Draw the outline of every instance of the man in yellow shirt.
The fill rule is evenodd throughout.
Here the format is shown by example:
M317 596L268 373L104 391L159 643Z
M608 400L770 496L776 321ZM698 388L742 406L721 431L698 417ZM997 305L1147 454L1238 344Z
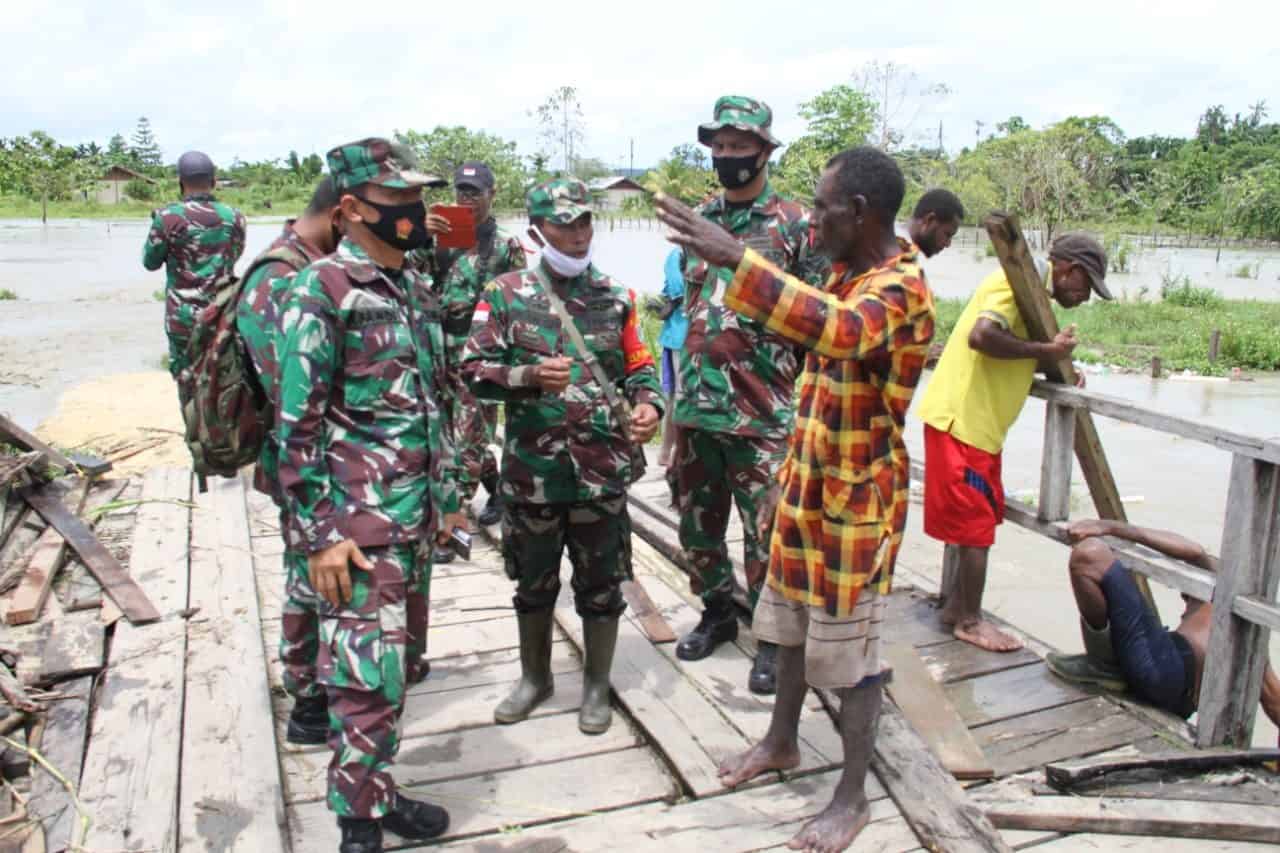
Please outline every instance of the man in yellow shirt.
M982 618L981 604L990 547L1004 515L1004 497L1001 479L1001 451L1008 431L1020 413L1039 365L1069 357L1077 343L1072 326L1061 332L1050 342L1031 341L1017 308L1011 287L1002 271L994 272L982 282L957 322L923 396L918 413L925 426L925 533L959 549L958 569L953 587L942 591L947 599L940 618L953 627L955 637L991 651L1014 651L1022 644ZM1103 300L1112 298L1105 284L1106 254L1096 240L1078 231L1058 236L1041 271L1053 299L1066 309L1085 303L1095 291Z

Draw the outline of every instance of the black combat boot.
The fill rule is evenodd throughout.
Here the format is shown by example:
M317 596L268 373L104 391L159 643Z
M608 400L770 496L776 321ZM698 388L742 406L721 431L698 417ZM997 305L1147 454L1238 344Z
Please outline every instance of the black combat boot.
M585 658L583 699L579 714L579 729L587 734L602 734L609 729L611 722L610 689L610 672L617 641L619 617L600 619L592 618L583 620Z
M329 729L328 699L324 693L316 697L296 699L288 721L286 740L290 743L302 745L317 745L326 743Z
M727 595L713 597L704 603L704 609L698 625L677 643L676 654L678 658L688 661L700 660L710 655L719 644L736 640L738 633L738 624L731 597Z
M758 641L757 653L749 676L748 687L751 692L762 695L772 695L776 693L776 675L777 645L764 641Z
M484 527L488 527L498 524L501 519L501 513L500 500L498 496L498 476L495 471L483 477L481 482L488 493L488 500L477 518L478 524Z
M425 802L406 798L396 792L391 810L382 819L382 827L407 840L423 840L437 837L445 832L449 825L449 814L444 808Z
M345 818L341 817L338 820L341 836L339 853L383 853L382 829L379 821L374 819Z

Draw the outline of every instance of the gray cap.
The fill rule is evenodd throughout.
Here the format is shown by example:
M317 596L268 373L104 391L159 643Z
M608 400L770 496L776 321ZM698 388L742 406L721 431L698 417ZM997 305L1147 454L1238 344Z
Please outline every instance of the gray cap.
M214 164L207 155L199 151L188 151L179 158L177 166L179 178L213 177L215 172Z
M1054 240L1049 251L1050 258L1068 262L1080 267L1086 274L1094 291L1103 299L1109 300L1113 298L1105 282L1107 267L1107 256L1105 250L1094 238L1083 232L1065 232Z

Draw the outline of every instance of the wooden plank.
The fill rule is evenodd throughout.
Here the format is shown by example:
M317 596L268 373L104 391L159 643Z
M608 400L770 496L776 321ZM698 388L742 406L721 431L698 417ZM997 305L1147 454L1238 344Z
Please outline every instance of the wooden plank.
M98 673L104 665L105 643L105 630L96 612L65 613L56 619L46 621L41 624L39 638L39 668L36 680L40 683L52 683L68 678Z
M893 680L888 689L889 695L907 720L948 772L960 779L983 779L992 776L992 768L947 697L940 684L935 681L916 652L910 646L888 643L881 646L882 660L893 668Z
M1075 411L1068 407L1050 403L1045 406L1045 424L1038 509L1038 517L1043 521L1065 521L1069 516L1070 507Z
M636 579L622 582L621 587L625 600L631 609L630 615L652 643L658 644L675 642L677 637L655 606L643 586Z
M1038 797L1009 801L978 799L991 821L999 827L1067 832L1090 832L1254 842L1280 844L1280 809L1228 803L1161 802L1156 800L1109 798L1062 797Z
M876 734L872 768L892 797L925 848L960 853L971 851L1007 851L1011 850L981 811L968 800L964 791L940 763L903 715L893 704L886 702L881 713Z
M904 588L898 583L886 600L885 624L891 626L893 641L912 646L923 651L923 647L956 641L953 630L940 622L938 603L941 599L917 589Z
M182 766L179 811L180 845L185 850L260 853L286 850L284 801L271 714L270 690L261 662L265 657L254 586L254 570L243 488L240 479L211 478L207 492L197 496L192 518L189 606L199 612L188 625L185 706L182 728ZM235 773L213 773L210 767L235 767Z
M1111 834L1076 833L1063 836L1058 839L1034 848L1038 853L1110 853L1150 853L1154 844L1149 836L1131 836ZM1232 853L1275 853L1274 846L1260 843L1232 842L1209 846L1203 840L1170 838L1166 837L1158 840L1159 853L1203 853L1225 851Z
M81 780L81 802L94 819L86 846L103 850L175 850L178 842L178 791L180 780L181 724L185 686L186 622L177 611L187 606L189 509L177 503L190 500L191 474L183 469L154 469L146 473L142 496L150 501L140 505L130 566L134 577L146 587L157 607L169 616L152 625L117 624L95 712ZM224 764L206 768L206 772L226 772Z
M1088 755L1133 742L1149 735L1152 730L1135 717L1121 710L1104 698L1095 698L978 727L973 730L974 737L992 764L997 776L1003 776L1039 767L1049 762Z
M1198 421L1162 413L1123 399L1038 379L1033 384L1031 394L1044 400L1078 409L1083 409L1114 419L1206 443L1226 452L1280 465L1280 441L1238 433Z
M136 571L132 578L114 557L94 536L91 529L81 520L67 512L62 504L37 490L25 490L23 494L28 503L54 528L65 538L106 592L135 626L160 619L159 612L135 579L141 577Z
M85 475L96 476L105 473L111 469L111 463L101 460L93 460L89 465L78 465L60 452L48 445L7 417L0 413L0 441L4 441L29 451L37 451L51 464L65 469L69 472L82 471Z
M597 812L673 797L677 793L671 779L645 749L635 749L523 768L509 772L408 788L404 794L443 805L451 812L451 823L447 834L434 843ZM334 815L322 801L289 808L294 851L326 851L338 849L339 834ZM384 835L389 847L409 843L389 832Z
M1181 771L1203 771L1231 767L1255 765L1280 760L1280 749L1239 749L1222 748L1191 751L1183 750L1162 752L1123 758L1101 757L1046 764L1044 769L1046 781L1062 791L1090 780L1099 778L1109 774L1132 770Z
M1085 700L1096 694L1055 676L1042 664L1037 663L1013 668L949 684L944 687L947 696L966 725L973 727Z
M93 677L84 677L58 686L58 692L68 698L50 704L40 741L36 746L48 762L73 783L79 783L89 723ZM42 823L48 851L65 851L74 840L79 841L79 820L70 797L61 783L41 768L33 772L28 809L31 815Z
M1174 801L1189 800L1203 803L1224 802L1280 808L1280 793L1275 786L1263 784L1247 776L1231 775L1229 783L1180 779L1159 778L1153 781L1124 781L1104 780L1075 789L1071 793L1079 795ZM1050 795L1059 793L1047 785L1035 787L1036 795Z
M29 624L38 620L51 591L56 574L65 556L67 543L63 536L50 524L36 541L27 564L26 571L12 597L5 621L11 625ZM66 497L72 507L71 512L78 513L83 510L90 483L85 480L77 483ZM31 496L38 491L43 493L44 499L58 501L60 508L62 498L46 491L44 486L26 488L19 492L34 509Z
M1020 314L1026 326L1029 338L1040 341L1051 341L1059 329L1050 301L1016 218L1003 213L993 212L983 222L1012 291ZM1075 419L1075 447L1078 460L1100 518L1126 521L1127 517L1112 473L1091 415L1085 411L1079 411ZM1046 368L1046 377L1072 387L1077 383L1077 375L1069 356ZM1153 612L1157 612L1145 578L1139 575L1135 580Z
M1232 462L1221 552L1221 568L1214 588L1212 622L1199 700L1197 745L1203 747L1228 744L1249 747L1263 679L1268 663L1268 631L1239 617L1233 610L1237 596L1255 596L1266 602L1275 602L1280 576L1280 467L1237 455Z
M928 669L938 681L945 684L1033 663L1040 663L1040 657L1027 648L1005 653L987 651L960 640L940 643L917 649Z
M611 678L615 695L664 753L684 783L697 797L723 791L718 775L719 760L746 749L749 742L725 717L720 708L709 701L682 676L678 668L659 652L629 620L622 620ZM564 596L556 611L556 619L571 641L582 650L583 644L581 620Z
M576 713L562 713L532 718L511 726L494 725L448 731L402 741L391 771L398 786L413 787L488 774L503 773L520 768L624 750L644 745L642 739L624 720L619 720L603 735L587 737L578 730ZM326 792L326 774L331 755L328 750L292 752L282 757L289 805L323 800Z

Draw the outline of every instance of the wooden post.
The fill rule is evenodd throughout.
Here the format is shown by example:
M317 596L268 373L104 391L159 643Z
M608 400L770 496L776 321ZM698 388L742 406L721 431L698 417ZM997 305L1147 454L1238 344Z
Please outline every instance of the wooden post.
M1234 614L1232 605L1239 596L1251 596L1274 602L1280 575L1280 470L1276 465L1235 454L1232 464L1221 553L1221 567L1214 586L1212 624L1200 694L1197 746L1233 745L1244 747L1251 745L1252 730L1267 662L1269 631Z
M994 211L983 221L1012 290L1021 316L1032 340L1050 341L1059 330L1049 299L1015 216ZM1099 518L1127 522L1125 511L1091 414L1086 410L1079 413L1075 420L1075 451ZM1046 376L1051 380L1071 385L1076 383L1077 376L1071 360L1067 358L1047 367ZM1152 611L1158 615L1146 578L1136 574L1134 579Z
M1049 522L1067 520L1070 513L1070 492L1073 458L1072 460L1075 425L1075 410L1070 407L1047 401L1038 512L1038 519Z
M1151 377L1156 379L1161 378L1162 368L1162 360L1157 355L1151 359Z
M1221 334L1220 330L1216 329L1211 332L1208 348L1208 359L1211 363L1216 362L1219 356Z

